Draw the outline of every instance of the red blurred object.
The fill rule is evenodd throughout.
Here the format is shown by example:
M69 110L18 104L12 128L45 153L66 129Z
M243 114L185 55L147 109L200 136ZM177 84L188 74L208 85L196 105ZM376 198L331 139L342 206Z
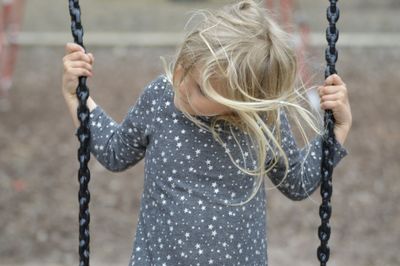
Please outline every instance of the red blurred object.
M8 93L12 86L13 73L17 55L18 49L17 37L20 29L23 15L23 9L25 0L3 0L0 7L0 98L6 98L8 95Z
M15 192L21 192L26 190L27 184L24 180L18 179L12 181L12 187Z

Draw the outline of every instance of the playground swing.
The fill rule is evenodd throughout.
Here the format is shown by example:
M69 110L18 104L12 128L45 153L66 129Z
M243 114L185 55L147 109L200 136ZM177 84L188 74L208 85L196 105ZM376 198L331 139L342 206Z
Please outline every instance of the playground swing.
M87 78L84 76L79 77L79 84L76 91L79 101L79 105L77 111L77 115L80 122L80 127L78 128L77 135L80 145L78 152L78 160L80 165L78 173L79 189L79 246L80 266L89 266L89 244L90 238L89 229L90 215L89 210L90 194L88 186L90 179L90 171L88 168L88 164L90 157L89 143L90 139L89 120L89 110L86 105L87 100L89 96L89 90L86 85ZM322 203L319 209L319 215L321 220L321 224L318 228L318 236L320 240L320 245L317 249L317 257L321 266L326 266L330 256L330 250L328 246L328 242L331 232L329 221L331 214L332 177L333 167L332 163L334 154L334 119L332 110L326 110L324 116L325 137L322 146L322 154L321 173L322 179L320 192L322 199ZM329 0L330 4L326 13L329 24L326 30L326 37L328 45L325 51L326 66L325 71L325 78L333 74L337 73L335 66L338 56L338 52L336 48L336 43L339 37L339 32L336 26L340 12L336 4L338 0ZM69 0L69 10L71 18L71 29L74 40L74 42L83 47L83 35L84 33L81 21L81 13L79 0Z

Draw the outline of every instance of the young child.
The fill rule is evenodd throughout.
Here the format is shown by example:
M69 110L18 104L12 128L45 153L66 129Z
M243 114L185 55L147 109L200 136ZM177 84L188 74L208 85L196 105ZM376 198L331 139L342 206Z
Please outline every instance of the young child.
M266 191L263 177L268 176L279 190L292 200L300 200L308 197L320 185L321 146L323 129L319 119L300 104L305 100L304 93L296 87L297 68L295 55L286 34L281 30L266 11L253 1L243 1L215 11L197 11L203 18L193 29L188 31L170 71L166 68L166 72L147 85L120 125L110 117L90 97L87 104L90 110L91 151L100 163L111 171L122 171L145 159L144 191L141 200L141 207L130 265L267 265L266 220ZM332 109L335 119L334 167L347 154L347 150L342 146L350 129L352 121L346 86L338 75L332 75L326 79L324 86L318 88L321 99L321 109ZM78 103L75 92L78 76L92 76L93 54L86 54L82 47L68 42L64 59L63 93L76 127L80 124L75 116ZM297 123L306 143L304 148L298 149L289 124L289 116L298 122L301 117L305 123ZM303 129L304 124L309 126L318 134L309 142Z

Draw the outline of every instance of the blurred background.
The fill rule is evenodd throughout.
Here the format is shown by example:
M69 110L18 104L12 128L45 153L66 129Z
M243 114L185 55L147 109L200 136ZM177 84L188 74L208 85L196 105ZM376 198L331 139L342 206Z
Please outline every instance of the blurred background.
M65 44L71 41L68 1L40 0L2 0L1 10L0 57L1 68L0 121L0 266L29 265L61 266L78 264L78 191L76 151L79 143L74 135L74 127L61 94L62 62ZM338 72L347 84L353 115L353 126L344 146L349 153L334 170L333 215L331 219L332 233L329 243L332 255L328 265L377 266L400 266L400 169L399 98L400 70L400 0L353 0L339 2L341 17L338 25L341 35L337 46L339 50ZM234 1L222 0L112 0L86 0L81 3L86 48L96 56L94 76L89 82L92 96L116 121L120 122L143 88L159 74L163 72L160 55L170 59L174 55L190 11L199 8L217 8ZM128 265L137 222L143 183L143 162L121 173L110 173L93 159L89 162L92 175L91 185L91 265ZM268 236L270 265L292 265L305 266L318 265L315 251L319 244L317 229L320 223L318 212L320 197L318 191L309 199L299 202L291 202L275 189L268 193ZM325 38L327 1L302 0L290 1L264 1L275 13L278 20L295 34L306 80L312 85L323 84Z

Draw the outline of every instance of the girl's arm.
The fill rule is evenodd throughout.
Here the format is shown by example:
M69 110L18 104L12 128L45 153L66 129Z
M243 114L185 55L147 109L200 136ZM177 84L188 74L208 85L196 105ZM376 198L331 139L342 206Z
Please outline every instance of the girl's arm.
M158 86L162 81L161 77L148 84L142 92L134 105L130 107L129 111L121 123L116 122L99 106L94 107L90 115L89 124L91 133L90 136L90 150L99 162L106 168L111 171L116 172L122 171L138 163L145 155L146 150L153 128L154 118L156 111L155 106L158 102L159 97L162 93Z
M283 179L286 169L282 158L268 173L268 176L275 185L279 185L278 188L284 195L293 200L301 200L306 198L310 195L319 187L321 179L322 140L322 136L318 136L311 140L309 144L302 148L298 148L297 144L293 136L286 114L282 111L281 119L282 147L288 158L289 166L288 173L285 179ZM335 139L334 146L334 156L332 164L334 168L338 164L340 160L348 154L347 150ZM272 163L269 161L266 166L267 167Z
M139 162L144 156L148 141L149 131L152 121L152 117L154 109L151 105L153 103L158 92L152 89L152 83L142 94L135 105L129 111L121 125L117 123L110 117L89 97L87 101L87 105L90 111L89 123L90 133L90 151L104 167L111 171L121 171ZM79 102L76 96L76 91L79 76L84 76L91 77L94 58L92 54L86 54L82 47L73 43L66 44L66 54L63 59L64 68L62 92L75 126L77 129L80 123L77 117L77 110Z
M294 200L299 200L303 199L312 193L319 185L321 180L322 136L318 136L311 141L310 144L302 149L298 149L297 145L294 139L285 113L282 113L282 122L283 148L288 156L289 164L289 172L287 178L283 180L285 169L283 161L273 168L269 175L275 185L282 183L278 188L287 196ZM324 86L319 87L318 90L321 102L321 109L331 109L335 119L334 132L335 136L333 145L334 147L334 155L332 164L334 168L342 158L348 154L347 150L343 146L352 124L352 117L346 84L342 80L336 73L328 77L325 81Z

